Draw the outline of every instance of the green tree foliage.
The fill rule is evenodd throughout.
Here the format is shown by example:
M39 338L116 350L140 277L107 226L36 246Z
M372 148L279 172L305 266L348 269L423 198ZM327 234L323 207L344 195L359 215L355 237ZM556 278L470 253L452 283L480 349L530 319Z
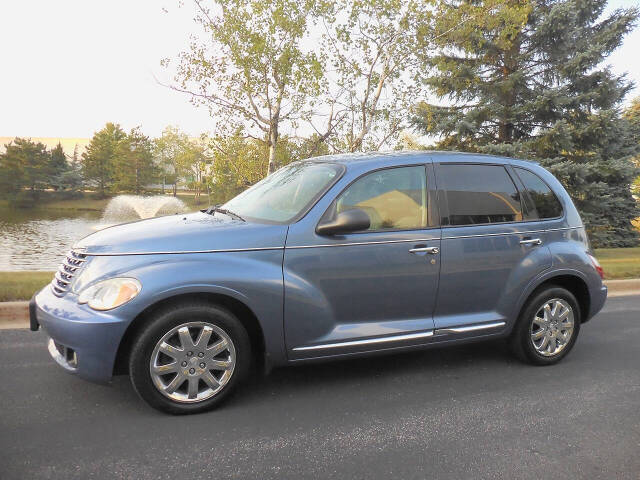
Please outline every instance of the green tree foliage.
M50 156L44 144L34 142L29 139L16 138L10 143L5 145L5 151L0 157L0 190L12 203L27 206L32 204L37 198L37 192L47 186L49 160ZM24 194L23 189L28 189L30 193Z
M52 178L58 177L70 168L65 154L60 142L51 150L50 155L48 169L48 175Z
M62 190L77 191L82 185L82 177L78 163L69 164L60 143L49 152L43 143L35 143L30 140L16 138L9 144L5 146L5 152L0 157L0 194L8 199L12 205L22 207L32 207L38 198L38 191L47 188Z
M319 134L313 134L308 137L296 139L285 137L282 146L277 153L279 165L283 166L295 161L322 155L326 155L330 153L328 145L323 140Z
M165 182L173 185L173 195L177 196L177 181L188 173L185 169L186 163L184 157L189 144L189 139L187 135L181 132L177 127L167 126L163 131L161 136L153 140L154 156L155 156L163 186L163 194Z
M62 189L67 189L75 192L81 189L84 185L85 180L83 176L82 165L78 152L78 147L77 143L74 147L73 155L69 164L69 169L63 173L60 179L60 184Z
M80 165L77 156L77 147L74 151L74 157L71 162L68 161L60 142L50 151L47 175L47 184L56 191L61 191L76 192L83 186L83 179Z
M207 105L217 120L220 134L232 134L240 127L246 135L263 141L267 147L269 162L268 172L272 172L277 168L276 153L282 125L293 126L307 115L305 108L310 98L318 94L323 73L321 64L315 53L304 51L302 44L308 33L308 22L313 19L319 2L311 0L215 0L210 8L203 0L194 0L197 10L196 20L204 29L204 42L192 41L190 50L182 53L176 79L180 86L175 88L191 93L195 102Z
M245 137L239 134L234 135L214 137L211 141L213 156L213 168L210 185L213 203L221 203L233 197L260 180L267 174L268 166L268 154L266 144L259 140Z
M24 171L25 186L32 191L38 190L44 188L47 182L48 167L49 155L44 144L39 142L35 143L30 140L16 139L15 142L17 148L17 152L21 160Z
M186 171L187 186L195 192L195 203L199 205L201 191L206 185L207 174L210 173L210 169L213 159L212 153L210 150L210 139L204 134L197 139L191 139L185 145L184 151L180 159L181 166Z
M70 163L65 171L58 175L50 179L51 186L56 190L69 191L67 192L73 193L77 192L84 186L84 178L82 174L82 167L79 162L74 163Z
M260 140L249 138L237 134L229 136L222 136L211 139L209 146L212 156L212 168L209 183L213 203L221 203L233 197L265 177L267 173L269 162L269 156L268 147ZM280 166L315 155L327 154L327 147L314 136L310 138L299 140L284 137L279 141L275 156L276 162Z
M20 144L15 142L22 140L17 138L12 142L5 144L5 153L0 155L0 194L10 199L14 197L24 186L26 182L24 168L24 157L21 153Z
M151 183L156 179L157 169L154 161L153 152L153 148L151 140L140 132L139 128L134 128L122 139L118 143L115 149L115 154L113 162L113 178L114 182L113 186L115 190L120 191L132 192L136 194L143 193L147 185Z
M640 97L636 97L632 102L630 106L624 111L624 118L629 122L633 141L640 146ZM637 176L633 183L632 190L638 201L640 201L640 176ZM640 168L640 154L635 156L633 160L636 167Z
M85 151L82 155L82 164L83 174L86 180L97 186L99 194L103 196L107 190L113 187L114 173L114 167L118 145L127 135L118 124L109 122L103 129L95 133Z
M637 234L629 221L637 215L636 201L631 197L630 186L637 173L630 160L639 147L632 140L629 123L619 115L620 104L632 86L624 77L615 75L603 63L607 56L620 45L624 36L634 27L638 14L637 9L621 9L602 17L607 0L440 0L436 17L436 43L440 51L430 61L436 73L425 80L441 102L437 104L425 102L418 104L415 123L422 132L436 136L440 148L502 154L538 160L553 171L568 189L581 213L595 246L630 246L637 243Z

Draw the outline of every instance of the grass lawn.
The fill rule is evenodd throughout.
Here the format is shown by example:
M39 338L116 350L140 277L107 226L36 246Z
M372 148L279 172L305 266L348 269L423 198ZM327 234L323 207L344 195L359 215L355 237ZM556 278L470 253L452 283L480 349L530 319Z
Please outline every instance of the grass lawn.
M596 249L595 252L597 258L604 270L606 280L608 279L640 278L640 246L633 248L624 248Z
M36 291L50 282L55 272L26 272L0 272L0 301L28 300ZM640 278L640 247L633 248L599 249L595 252L604 270L606 279Z
M52 280L54 272L37 272L25 271L23 272L0 272L0 302L20 300L28 300L38 290L47 284Z

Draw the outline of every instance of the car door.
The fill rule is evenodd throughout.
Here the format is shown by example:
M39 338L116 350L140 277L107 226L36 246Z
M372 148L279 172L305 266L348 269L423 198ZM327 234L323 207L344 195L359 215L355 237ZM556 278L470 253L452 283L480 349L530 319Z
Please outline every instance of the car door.
M535 276L551 266L551 254L545 245L545 234L535 222L528 222L523 207L522 196L514 181L515 176L510 166L501 164L443 162L435 165L442 226L440 284L434 322L437 334L462 335L473 335L496 332L503 328L514 315L514 306L525 287Z
M435 201L430 196L427 181L433 182L431 163L381 169L364 173L343 189L333 200L326 211L291 225L286 244L283 269L285 288L285 339L289 358L296 359L344 354L425 343L433 333L433 314L438 283L440 232L436 225ZM360 208L369 214L371 225L367 231L334 236L321 236L314 231L322 216L326 218L352 208Z

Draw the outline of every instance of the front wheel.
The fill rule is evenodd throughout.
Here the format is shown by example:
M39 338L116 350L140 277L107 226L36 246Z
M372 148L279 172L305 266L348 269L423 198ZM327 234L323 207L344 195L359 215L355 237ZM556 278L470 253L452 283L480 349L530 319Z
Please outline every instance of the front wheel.
M154 316L146 329L142 332L134 343L130 359L130 377L135 390L150 405L159 410L174 414L196 413L213 408L225 398L248 372L250 364L250 342L245 329L235 316L223 308L207 304L197 305L177 305Z
M512 334L510 341L512 351L523 361L537 365L548 365L556 363L566 356L575 344L580 328L581 312L574 295L566 289L559 287L549 287L535 294L524 307Z

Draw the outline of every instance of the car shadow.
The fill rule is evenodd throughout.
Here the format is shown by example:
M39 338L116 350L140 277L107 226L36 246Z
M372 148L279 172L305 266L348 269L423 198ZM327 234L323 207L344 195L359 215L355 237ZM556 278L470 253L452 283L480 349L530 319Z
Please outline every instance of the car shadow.
M528 368L511 357L504 341L495 340L487 342L434 348L423 350L328 361L276 368L266 375L254 371L246 383L226 402L216 410L229 412L238 409L259 408L278 403L285 405L289 402L301 401L319 394L330 395L334 400L342 395L353 396L355 389L362 391L375 390L378 386L393 383L409 386L427 381L435 384L440 379L456 383L470 377L484 376L488 379L496 376L496 371ZM118 377L114 382L115 390L124 397L136 397L127 377Z
M310 363L277 368L267 375L253 374L253 382L245 386L243 394L248 400L262 395L262 389L276 389L284 395L290 391L321 388L337 388L357 382L379 382L388 378L397 378L399 374L408 379L413 376L430 377L454 374L472 365L476 367L483 365L496 364L506 365L516 361L512 359L506 345L500 341L491 341L482 343L432 348L414 351L382 354L357 358L328 360L324 362Z

